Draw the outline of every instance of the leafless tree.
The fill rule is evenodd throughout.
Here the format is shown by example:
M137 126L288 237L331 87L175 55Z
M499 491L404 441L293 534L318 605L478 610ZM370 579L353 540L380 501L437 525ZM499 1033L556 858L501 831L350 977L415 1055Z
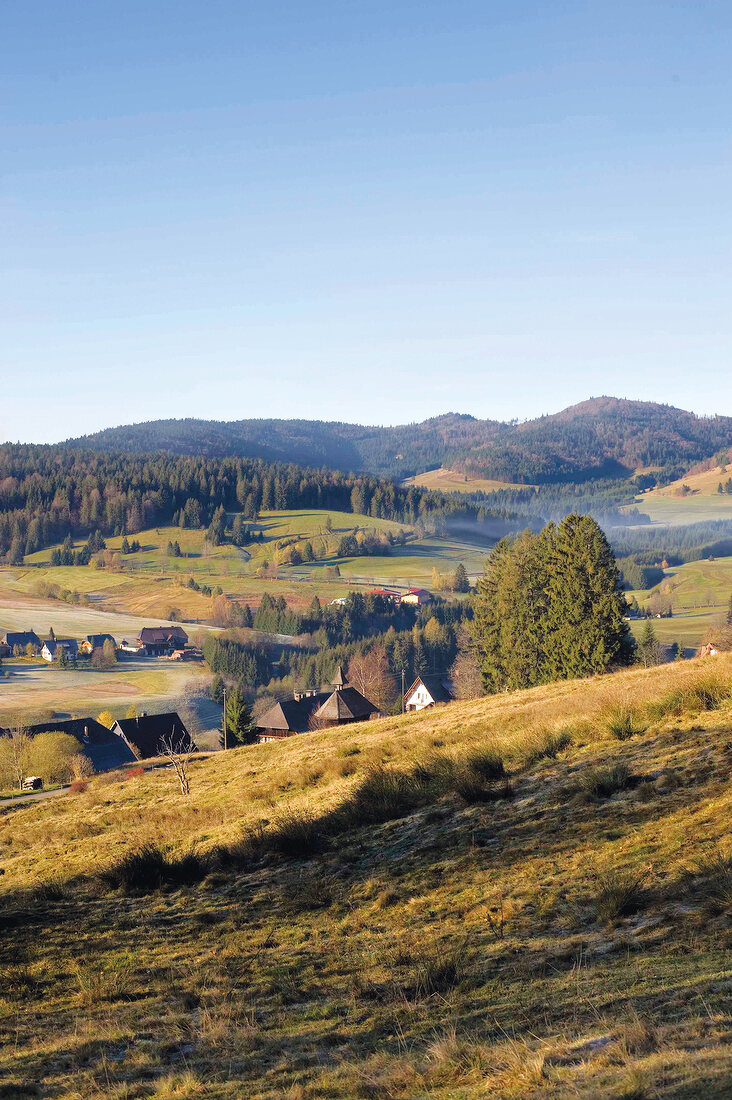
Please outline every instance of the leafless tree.
M348 667L348 682L374 704L384 713L388 713L394 705L397 695L396 681L390 669L385 648L375 644L365 653L358 653L351 658Z
M479 665L469 632L463 626L458 633L458 653L449 671L449 676L456 698L461 699L477 698L483 694L483 689Z
M161 755L167 758L174 770L180 785L181 794L187 796L190 792L190 786L188 775L191 759L194 750L191 741L182 737L176 738L172 732L161 739L160 744Z
M31 744L31 737L26 727L19 726L12 728L9 735L10 749L10 763L14 779L19 789L23 787Z

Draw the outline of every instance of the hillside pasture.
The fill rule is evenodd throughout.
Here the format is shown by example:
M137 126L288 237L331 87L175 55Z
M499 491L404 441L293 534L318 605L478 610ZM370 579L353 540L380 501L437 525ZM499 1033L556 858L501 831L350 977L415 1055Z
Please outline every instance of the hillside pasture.
M0 1005L10 1036L0 1055L5 1091L23 1096L38 1081L49 1095L134 1100L155 1096L220 1100L417 1100L616 1098L728 1096L732 1064L729 1006L729 850L732 657L548 686L229 752L193 762L190 797L183 799L169 770L97 778L80 793L7 810L0 817L2 952L4 982ZM452 768L493 768L501 760L511 788L444 784ZM608 724L618 707L635 707L638 733L615 741ZM371 823L352 817L354 805L372 813Z
M648 515L653 523L677 526L712 520L732 519L732 494L718 494L717 489L720 482L724 484L732 475L732 468L716 467L712 470L686 476L666 486L641 493L635 500L635 506ZM684 492L684 487L689 489L688 493Z
M316 594L323 601L344 595L353 584L390 584L430 586L433 568L442 573L452 572L461 560L472 577L481 573L489 546L452 538L424 537L416 540L411 526L356 514L324 510L263 512L254 524L264 536L241 549L228 544L215 547L205 541L205 531L164 527L142 531L134 537L142 544L139 553L118 556L116 568L99 569L95 566L51 566L52 547L28 557L24 566L5 573L5 589L28 596L37 595L43 584L53 584L89 597L98 609L110 613L167 619L175 609L183 621L205 623L211 616L211 599L188 587L189 578L257 607L265 591L276 597L283 595L291 607L302 611ZM357 529L368 532L407 533L407 545L395 545L391 554L340 559L337 550L342 536ZM276 560L293 545L302 550L306 540L312 543L317 561L295 566ZM324 578L324 568L338 565L342 578ZM121 537L106 539L109 550L120 551ZM167 555L168 544L178 542L182 557ZM257 576L266 565L271 568L266 577Z
M663 642L677 641L689 647L698 647L702 642L708 630L725 617L732 589L732 556L692 562L665 570L664 580L650 590L631 593L643 608L656 596L671 600L673 617L653 620L654 628L659 640ZM636 620L631 624L635 636L639 637L643 629L643 620Z
M406 479L401 483L406 487L411 485L433 491L464 493L482 492L486 494L505 489L520 489L530 487L525 485L492 479L476 477L459 471L441 467Z

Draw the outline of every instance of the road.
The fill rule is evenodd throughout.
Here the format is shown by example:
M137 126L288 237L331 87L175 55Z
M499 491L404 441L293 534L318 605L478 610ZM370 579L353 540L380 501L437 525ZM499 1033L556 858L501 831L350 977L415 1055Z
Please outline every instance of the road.
M12 808L64 794L68 791L69 786L64 786L47 790L43 790L25 794L20 794L16 796L0 800L0 813L7 808Z

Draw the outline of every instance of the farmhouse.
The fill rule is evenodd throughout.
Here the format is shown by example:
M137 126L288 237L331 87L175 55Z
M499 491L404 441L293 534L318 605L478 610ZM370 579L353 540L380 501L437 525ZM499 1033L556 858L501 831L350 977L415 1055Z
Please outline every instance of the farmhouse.
M408 589L408 591L401 596L400 602L404 604L416 606L424 606L432 603L432 596L430 592L425 589L416 587Z
M73 639L49 639L42 644L41 655L47 662L52 663L61 660L62 654L69 661L75 659L78 653L78 647L77 642Z
M292 699L277 702L257 722L258 738L260 743L278 740L312 729L326 728L366 720L380 715L378 708L353 687L347 685L343 669L339 667L332 682L333 691L309 691L295 694Z
M440 704L450 702L453 696L445 680L438 676L426 676L418 677L405 693L404 702L406 712L417 711Z
M175 650L183 650L188 642L188 635L179 625L170 627L145 627L141 630L137 640L138 647L148 656L170 656Z
M117 647L115 639L108 633L88 635L81 641L79 647L80 654L90 655L94 649L101 649L106 641L110 641L116 650Z
M368 591L366 595L370 595L392 600L393 602L398 603L401 601L401 593L395 590L380 587L376 587Z
M111 730L123 739L139 760L160 756L164 750L164 742L170 745L177 751L197 751L196 745L177 712L170 712L156 715L143 715L133 718L117 720Z
M119 736L93 718L80 718L45 722L26 727L28 735L32 737L47 732L67 734L76 738L80 743L82 752L89 760L94 770L98 772L120 768L126 764L135 762L136 758L127 743ZM6 729L0 729L0 736L9 735L10 731Z
M32 645L36 653L41 649L41 642L34 630L24 632L9 632L5 634L3 641L12 653L19 649L25 652L28 645Z

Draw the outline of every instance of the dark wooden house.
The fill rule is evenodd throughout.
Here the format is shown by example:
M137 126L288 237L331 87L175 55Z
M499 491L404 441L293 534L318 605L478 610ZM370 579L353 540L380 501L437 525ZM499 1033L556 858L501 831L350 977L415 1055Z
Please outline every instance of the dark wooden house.
M162 755L164 742L171 744L178 752L197 751L196 745L177 712L168 712L161 714L140 716L116 721L112 730L123 738L138 759L145 759Z
M147 656L169 656L175 651L184 649L188 642L188 636L181 626L172 626L170 627L145 627L141 630L137 640L139 646Z

